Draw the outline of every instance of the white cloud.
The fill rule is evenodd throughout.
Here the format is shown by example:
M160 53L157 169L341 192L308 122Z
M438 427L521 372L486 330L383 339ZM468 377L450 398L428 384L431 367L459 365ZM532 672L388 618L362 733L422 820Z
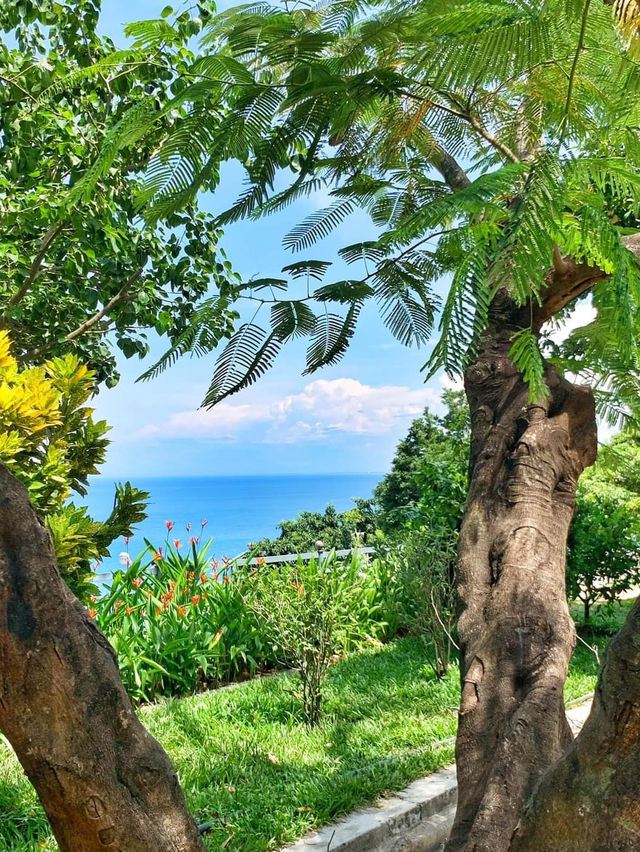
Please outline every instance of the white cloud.
M248 437L249 431L251 439L267 443L295 443L322 440L334 434L382 435L390 433L399 425L403 427L413 418L420 414L426 404L438 404L440 394L432 388L424 387L414 389L404 386L389 385L376 387L348 378L331 380L320 379L307 384L301 392L288 395L280 399L262 400L253 404L238 402L224 402L212 410L183 411L172 414L166 422L150 424L137 434L136 438L205 438L225 441Z

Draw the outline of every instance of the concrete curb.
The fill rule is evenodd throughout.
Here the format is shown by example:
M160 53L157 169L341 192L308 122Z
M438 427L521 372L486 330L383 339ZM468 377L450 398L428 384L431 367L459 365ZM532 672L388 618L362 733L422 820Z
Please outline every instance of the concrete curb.
M447 838L454 818L457 790L455 766L449 766L415 782L394 797L380 799L377 805L357 810L338 822L325 826L284 848L281 852L439 852ZM591 696L582 696L589 701L576 706L572 701L567 715L574 734L580 730L590 711Z
M385 850L394 848L394 843L409 829L443 811L450 809L455 803L457 789L455 767L450 766L415 782L395 797L380 800L379 805L355 811L340 822L326 826L287 847L285 852L365 852L372 850Z

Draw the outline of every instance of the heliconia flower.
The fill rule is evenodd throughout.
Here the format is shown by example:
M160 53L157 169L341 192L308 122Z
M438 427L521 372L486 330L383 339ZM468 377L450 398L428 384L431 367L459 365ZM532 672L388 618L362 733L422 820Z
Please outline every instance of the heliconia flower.
M189 521L186 525L186 528L187 532L190 532L192 527L192 525Z
M128 546L130 542L130 538L129 536L125 536L124 539L124 544Z
M181 540L179 539L175 539L173 542L174 548L176 549L180 549L181 545Z
M208 578L207 579L207 575L203 573L202 573L198 576L200 576L200 580L202 583L206 583Z
M156 608L156 616L159 616L163 610L164 609L158 608Z
M178 607L178 615L180 616L184 616L186 613L186 608L185 606L182 606Z
M253 542L250 542L248 545L248 550L251 551L253 550L255 546Z
M197 606L200 600L200 596L199 595L196 595L192 596L191 600L194 606Z
M230 582L229 576L225 574L223 581L225 584L229 584Z
M256 560L256 564L260 566L264 564L265 562L265 558L263 557L258 557Z
M213 578L214 582L218 582L219 577L219 573L217 571L213 576Z
M120 609L124 604L124 601L122 600L118 600L117 602L116 600L115 606L116 610Z
M91 603L96 603L97 601L97 596L93 595L90 598Z
M89 608L88 611L90 618L95 619L97 615L97 611L93 608Z
M189 580L192 581L195 579L195 572L189 572L188 577Z
M208 521L207 519L202 519L201 522L201 528L207 527Z
M175 525L173 521L166 520L165 522L165 526L166 526L168 532L172 532L171 531Z
M135 578L132 580L132 584L138 589L140 588L143 582L144 581L140 578Z
M192 546L197 545L199 545L200 541L200 537L191 537L190 539L190 543Z
M213 559L211 563L210 563L213 570L217 569L218 565L219 564L217 559Z
M171 590L175 589L177 582L176 580L171 580L169 585Z
M126 615L129 615L136 611L136 607L132 606L127 606L125 612L126 610Z

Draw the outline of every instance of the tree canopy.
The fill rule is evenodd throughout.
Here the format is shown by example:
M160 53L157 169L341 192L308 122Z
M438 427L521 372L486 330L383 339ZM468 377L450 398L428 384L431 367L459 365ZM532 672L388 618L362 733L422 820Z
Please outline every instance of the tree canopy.
M305 256L283 268L282 275L245 282L236 293L256 303L255 317L239 327L219 359L205 402L208 406L255 381L273 362L285 341L297 336L308 337L307 373L340 360L352 338L364 300L373 297L392 333L406 344L426 344L438 318L438 339L427 364L428 375L442 368L453 375L470 363L492 299L501 288L530 312L530 322L514 336L511 356L531 386L532 398L546 396L540 347L562 368L582 371L598 388L600 410L615 420L632 410L638 392L637 362L639 273L627 234L635 229L640 198L637 122L639 77L631 23L621 27L609 5L571 0L488 0L479 4L461 0L422 0L361 5L357 0L335 0L319 7L302 5L293 10L261 3L205 18L201 54L179 67L158 110L131 106L111 129L88 174L70 192L85 204L130 137L158 139L135 199L149 224L191 204L200 190L217 186L220 162L235 158L246 168L246 186L236 203L217 217L218 224L267 215L323 187L332 197L328 208L312 213L284 237L284 246ZM340 249L340 257L354 270L348 279L331 280L330 259L309 255L310 249L358 208L368 212L379 237ZM598 315L559 347L538 336L542 324L567 317L578 298L588 292ZM136 24L137 46L166 57L179 41L179 25L166 18ZM158 135L167 115L176 109L185 113ZM451 285L442 299L435 282L451 275Z
M0 103L0 256L5 274L0 285L0 325L11 332L17 356L22 363L39 363L49 356L73 352L96 371L97 381L117 382L113 344L127 357L147 354L149 330L173 340L193 327L194 306L210 291L218 298L203 305L198 320L199 332L211 346L230 333L235 313L229 308L234 276L218 245L220 231L213 218L191 204L151 226L143 223L135 203L143 171L158 142L158 134L123 134L109 169L93 185L82 202L69 203L69 193L86 176L93 160L107 147L110 129L142 105L164 99L180 65L167 66L161 52L148 51L143 58L132 51L115 51L113 43L97 34L100 0L79 0L73 3L27 2L3 4L0 13ZM187 63L192 55L185 45L198 28L189 14L176 22L175 43ZM172 123L168 117L156 130L166 135ZM70 89L60 81L76 81Z

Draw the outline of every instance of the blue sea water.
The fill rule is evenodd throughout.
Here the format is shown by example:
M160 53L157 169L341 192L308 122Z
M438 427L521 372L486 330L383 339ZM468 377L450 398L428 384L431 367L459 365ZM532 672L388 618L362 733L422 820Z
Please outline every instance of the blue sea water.
M308 475L132 479L132 484L151 493L147 520L139 526L127 549L133 557L145 548L144 538L149 539L156 547L176 537L187 543L191 535L200 536L202 519L208 522L202 533L203 541L213 538L210 554L219 558L224 555L232 557L246 550L249 542L279 534L278 523L292 518L302 511L321 511L331 502L339 512L353 508L353 497L369 498L381 474L336 474L332 475ZM100 476L92 482L86 501L93 517L99 520L107 517L113 506L115 480ZM118 554L126 547L121 540L111 546L112 559L105 559L98 571L102 573L114 570L118 564ZM165 521L171 521L176 525L168 536ZM186 527L189 522L192 526L190 533Z

